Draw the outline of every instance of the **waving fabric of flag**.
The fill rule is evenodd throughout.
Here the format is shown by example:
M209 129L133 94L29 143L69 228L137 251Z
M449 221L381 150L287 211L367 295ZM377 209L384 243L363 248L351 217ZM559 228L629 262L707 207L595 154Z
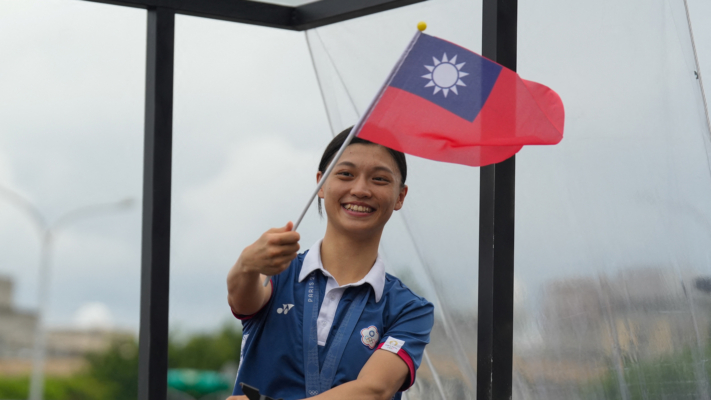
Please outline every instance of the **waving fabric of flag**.
M428 159L474 166L484 166L502 161L517 153L525 145L549 145L559 143L563 136L564 110L560 97L546 86L522 79L514 72L473 52L438 38L421 33L416 36L370 110L357 136L393 149Z

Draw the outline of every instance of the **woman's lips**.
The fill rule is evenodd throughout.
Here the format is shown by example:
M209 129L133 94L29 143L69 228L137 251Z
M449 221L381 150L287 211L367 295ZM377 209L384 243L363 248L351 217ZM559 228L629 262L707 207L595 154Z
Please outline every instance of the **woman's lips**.
M371 207L365 205L361 205L348 203L340 205L348 214L356 216L365 216L370 215L376 210Z

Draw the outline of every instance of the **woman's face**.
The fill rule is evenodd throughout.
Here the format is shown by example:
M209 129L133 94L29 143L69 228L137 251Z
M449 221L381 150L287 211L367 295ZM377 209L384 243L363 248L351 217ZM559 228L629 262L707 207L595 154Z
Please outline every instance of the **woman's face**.
M402 186L400 172L395 161L386 148L380 145L362 144L353 144L348 146L336 164L331 174L317 195L324 200L324 205L328 218L328 223L338 230L354 234L370 235L381 232L393 211L401 208L408 190L406 186ZM321 171L317 175L317 181L321 180Z

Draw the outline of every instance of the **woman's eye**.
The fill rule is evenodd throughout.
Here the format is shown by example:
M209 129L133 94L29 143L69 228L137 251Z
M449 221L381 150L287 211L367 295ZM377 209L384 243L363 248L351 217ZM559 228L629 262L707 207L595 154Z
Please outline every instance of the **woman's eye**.
M390 181L386 178L382 177L376 177L373 179L380 182L384 182L386 183Z
M352 174L348 172L343 171L338 173L336 174L338 175L347 177L351 177L353 176Z

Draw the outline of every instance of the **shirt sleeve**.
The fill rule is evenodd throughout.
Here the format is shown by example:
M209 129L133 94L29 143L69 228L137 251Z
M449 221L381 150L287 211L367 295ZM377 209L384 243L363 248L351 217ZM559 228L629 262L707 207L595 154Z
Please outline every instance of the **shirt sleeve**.
M414 385L417 370L421 362L424 350L430 339L430 335L434 322L434 306L423 298L416 298L408 303L398 315L395 321L384 333L383 338L380 342L378 349L392 352L402 358L409 368L410 374L399 391L403 391Z
M261 309L254 313L249 315L243 315L232 312L233 316L243 322L243 326L251 320L263 313L277 296L278 292L283 284L288 284L294 277L295 271L301 270L295 266L300 266L306 253L307 252L301 254L291 262L288 268L280 274L270 277L271 286L271 290L269 299Z
M268 300L257 312L248 315L238 314L232 311L233 316L240 320L240 321L244 321L248 320L252 318L259 313L268 306L274 296L276 288L275 286L276 282L276 277L270 277L271 287L270 295Z

